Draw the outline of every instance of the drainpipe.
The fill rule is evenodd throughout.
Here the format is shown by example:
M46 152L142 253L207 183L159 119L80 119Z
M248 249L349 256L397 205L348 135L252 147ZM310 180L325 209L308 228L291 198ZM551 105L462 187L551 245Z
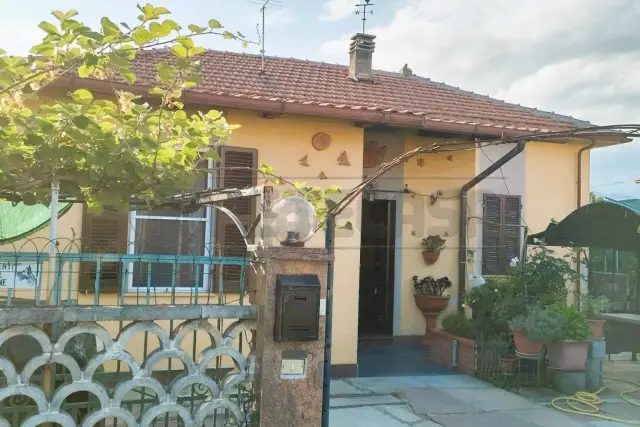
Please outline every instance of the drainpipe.
M577 204L576 209L580 208L582 203L581 198L582 174L582 156L583 152L592 149L596 144L595 139L592 139L590 143L580 148L577 155L577 178L576 182L577 186ZM580 303L580 298L578 297L581 293L580 284L580 278L576 284L575 294L577 307ZM581 274L581 253L582 252L578 251L576 257L578 274Z
M332 214L328 214L326 218L325 247L329 258L327 268L326 310L325 315L325 336L324 359L323 386L321 427L329 427L330 393L331 369L332 330L333 302L334 253L335 241L335 223L336 219Z
M459 282L457 300L458 309L462 310L461 302L463 297L463 293L465 289L466 277L467 241L467 207L468 191L504 165L524 150L526 142L523 140L519 140L514 148L464 185L462 187L459 194L460 204L460 217L459 222L460 226L459 239Z

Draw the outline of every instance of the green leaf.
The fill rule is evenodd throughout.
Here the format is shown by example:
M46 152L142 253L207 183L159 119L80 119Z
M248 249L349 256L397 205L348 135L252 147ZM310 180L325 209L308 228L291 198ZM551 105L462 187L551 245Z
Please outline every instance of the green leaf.
M335 194L341 193L341 190L339 186L337 185L332 185L332 186L325 188L324 191L325 196L329 196Z
M30 51L30 52L36 55L47 56L45 57L50 57L54 56L55 52L55 47L53 43L41 43L43 44L35 45Z
M200 46L196 46L190 49L189 50L190 55L193 56L201 54L207 51L206 50L206 49Z
M91 72L91 68L93 68L94 67L89 67L85 65L81 65L78 69L78 76L82 78L87 78L90 76Z
M143 46L144 45L153 39L153 37L149 31L142 27L139 27L133 32L132 37L133 41L139 46Z
M176 45L175 45L171 48L171 52L176 56L180 58L184 58L188 57L188 53L187 49L183 46L179 44Z
M126 81L130 84L131 84L135 83L136 79L136 75L132 72L131 71L127 71L121 70L120 73Z
M188 28L192 33L199 34L203 33L205 30L205 28L199 26L194 24L190 24L188 27Z
M242 37L240 38L245 38L245 36L239 31L237 31L237 36Z
M162 37L162 26L160 23L156 22L152 22L149 26L149 31L152 37L157 38Z
M163 21L162 26L168 30L165 31L169 31L167 33L168 35L171 31L172 30L179 31L183 28L175 21L170 19L166 19L168 20Z
M66 20L66 14L58 10L56 10L50 13L60 21L62 22Z
M78 89L71 94L73 100L78 103L83 105L87 105L91 103L93 100L93 95L88 90L84 89Z
M249 47L248 46L248 43L245 41L242 42L242 47L245 48Z
M82 129L86 129L88 126L90 122L89 118L83 115L73 117L72 121L77 128Z
M68 19L78 15L79 14L76 10L72 9L73 10L69 10L65 15L65 18Z
M118 66L122 66L127 67L130 65L130 61L112 52L112 53L109 54L109 57L112 63Z
M119 29L118 25L113 22L108 18L107 17L103 17L100 22L101 22L103 33L106 35L117 35L121 34L120 27Z
M50 23L46 21L42 21L38 26L39 28L43 30L49 34L59 34L57 27L51 23Z
M236 37L236 36L232 34L232 33L228 31L224 31L223 33L223 37L226 39L235 39Z
M185 120L187 117L185 112L181 110L179 110L174 113L174 118L177 119L181 120Z
M153 14L156 16L170 14L170 12L167 8L163 7L157 7L153 8Z
M220 22L218 20L214 19L210 19L208 22L209 28L214 29L222 28L222 26Z
M192 39L190 37L184 36L180 36L176 38L176 42L180 43L183 46L187 48L191 48L194 47L194 43Z
M150 90L151 95L152 94L164 94L165 90L159 87L155 87Z
M6 51L2 49L0 49L0 55L2 55L6 54Z

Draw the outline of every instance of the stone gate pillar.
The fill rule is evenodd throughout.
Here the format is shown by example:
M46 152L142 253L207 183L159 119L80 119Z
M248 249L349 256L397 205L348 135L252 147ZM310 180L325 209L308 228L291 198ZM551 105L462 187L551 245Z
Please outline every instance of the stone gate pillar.
M324 310L326 294L328 254L325 249L306 248L274 247L257 254L263 263L263 273L256 280L255 302L258 307L258 317L256 347L256 381L257 405L261 427L317 427L321 426L322 405L324 346L325 323ZM303 275L307 278L317 275L320 285L320 304L318 324L318 339L303 341L277 341L274 334L276 326L277 284L278 275Z

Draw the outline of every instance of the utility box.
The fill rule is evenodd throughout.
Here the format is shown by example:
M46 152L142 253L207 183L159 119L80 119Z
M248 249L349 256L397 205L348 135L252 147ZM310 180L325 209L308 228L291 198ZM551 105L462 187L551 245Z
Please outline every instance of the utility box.
M321 283L316 275L288 275L278 274L276 278L276 310L274 340L279 342L286 341L317 341L319 337L319 320Z

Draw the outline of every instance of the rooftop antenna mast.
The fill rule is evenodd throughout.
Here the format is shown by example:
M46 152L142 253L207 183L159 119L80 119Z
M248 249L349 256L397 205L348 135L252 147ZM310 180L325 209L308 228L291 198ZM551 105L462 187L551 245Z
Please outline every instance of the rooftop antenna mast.
M264 75L265 73L265 13L267 6L271 0L265 0L260 10L262 16L261 41L261 74Z
M365 26L367 18L367 14L372 15L373 15L373 8L374 4L369 2L372 0L365 0L365 3L356 4L356 8L362 8L362 11L358 10L355 11L355 14L358 15L362 14L362 34L366 34L365 30ZM371 11L367 11L367 7L372 7Z

